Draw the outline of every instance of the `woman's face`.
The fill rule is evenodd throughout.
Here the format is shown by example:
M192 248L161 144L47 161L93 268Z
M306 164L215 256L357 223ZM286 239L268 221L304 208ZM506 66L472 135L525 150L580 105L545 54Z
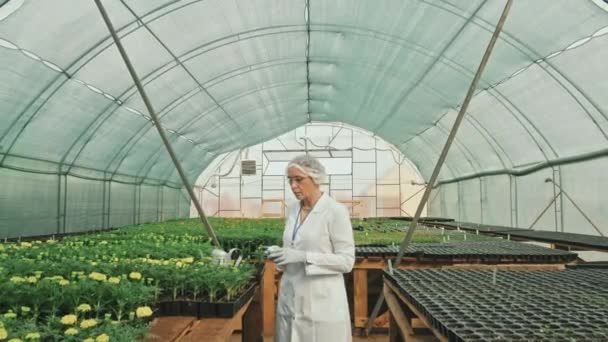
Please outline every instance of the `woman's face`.
M288 179L293 193L298 200L303 200L308 198L312 195L318 191L319 186L315 184L312 178L304 173L298 168L293 166L288 168Z

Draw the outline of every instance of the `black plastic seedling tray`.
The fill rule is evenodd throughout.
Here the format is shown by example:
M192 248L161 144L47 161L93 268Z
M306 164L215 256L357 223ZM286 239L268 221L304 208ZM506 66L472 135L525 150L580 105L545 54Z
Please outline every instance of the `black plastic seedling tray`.
M503 271L481 270L419 270L411 271L397 270L392 274L385 271L385 279L395 285L406 299L423 314L433 327L451 341L552 341L556 340L573 341L608 341L608 269L598 267L568 269L564 271Z
M254 283L249 286L246 290L242 292L240 296L234 300L229 302L218 302L198 301L190 300L162 301L158 303L158 316L188 316L200 318L209 318L213 317L218 318L231 318L243 307L254 294L257 285Z
M415 243L410 245L406 250L404 256L431 259L454 259L456 258L489 260L504 259L513 259L518 261L541 262L570 262L576 260L578 254L565 251L552 249L533 245L504 240L498 240L494 241L456 241L444 243ZM399 246L356 246L356 255L360 257L391 257L396 256L399 250Z

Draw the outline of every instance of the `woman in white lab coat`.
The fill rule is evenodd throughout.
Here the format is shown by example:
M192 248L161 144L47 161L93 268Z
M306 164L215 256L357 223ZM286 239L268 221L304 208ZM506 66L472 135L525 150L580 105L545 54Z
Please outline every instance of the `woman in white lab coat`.
M348 210L326 194L322 193L319 186L325 176L324 167L315 158L304 155L295 158L287 165L287 174L293 193L299 201L288 208L282 248L270 254L269 258L274 261L283 272L277 308L275 342L348 342L352 340L349 310L343 274L351 271L354 264L354 240Z

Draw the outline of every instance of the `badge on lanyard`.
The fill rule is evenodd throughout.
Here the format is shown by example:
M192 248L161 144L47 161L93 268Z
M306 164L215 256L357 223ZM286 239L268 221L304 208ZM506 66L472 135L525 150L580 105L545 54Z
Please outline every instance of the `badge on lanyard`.
M299 208L298 214L294 223L294 226L292 234L291 246L295 248L295 240L297 233L300 229L302 225L306 222L306 220L310 215L313 211L316 204L316 202L303 220L302 223L298 224L299 220L302 211L302 207L300 204L300 210Z

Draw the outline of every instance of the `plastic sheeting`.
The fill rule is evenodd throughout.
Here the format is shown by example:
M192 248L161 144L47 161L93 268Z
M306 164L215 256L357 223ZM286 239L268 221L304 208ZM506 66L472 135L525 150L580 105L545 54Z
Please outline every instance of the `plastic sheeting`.
M246 1L194 0L124 0L103 2L192 182L219 154L265 141L311 121L342 122L372 131L401 150L428 179L505 1L490 0L454 1L424 0L389 0L378 2L347 0L266 0ZM93 204L73 207L78 216L67 219L80 229L98 225L100 181L124 198L108 207L118 208L134 199L131 191L113 183L178 188L182 186L93 1L66 0L44 1L11 0L0 2L0 168L11 175L0 179L3 195L10 204L0 215L14 229L32 232L53 232L68 204L62 205L59 177L77 177L84 194L67 193L68 202L79 197ZM459 191L442 185L433 203L441 203L434 215L451 216L455 211L465 218L498 223L531 224L555 191L544 189L543 176L520 173L527 167L557 165L573 158L578 162L547 173L561 175L564 188L592 221L606 221L606 208L586 198L579 188L606 189L600 170L605 157L608 128L608 75L604 64L608 57L608 13L593 0L516 1L440 176L442 184L459 181ZM563 195L553 210L554 219L542 218L538 226L588 232L589 219L580 220L580 209L573 212ZM40 219L30 228L15 228L16 217L8 208L36 200ZM506 209L502 194L505 182L466 181L462 178L483 178L494 175L516 178L508 182L518 195ZM127 225L138 207L132 205L127 211L102 222Z

